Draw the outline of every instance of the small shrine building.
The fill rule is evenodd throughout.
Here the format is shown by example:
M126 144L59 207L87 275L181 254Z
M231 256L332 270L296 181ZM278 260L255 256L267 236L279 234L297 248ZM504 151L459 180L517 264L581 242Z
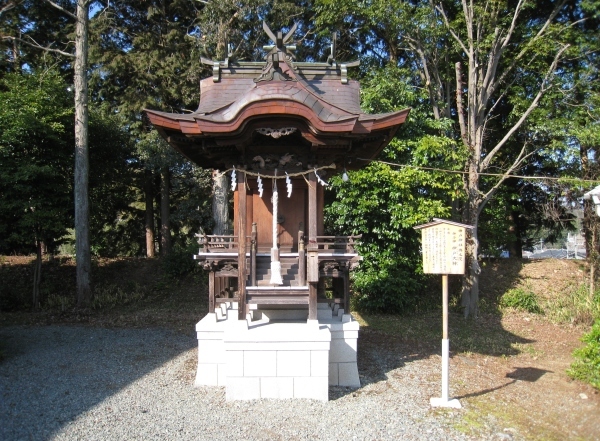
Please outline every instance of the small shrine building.
M201 248L195 258L209 273L209 313L196 325L199 347L196 385L226 385L227 399L280 398L308 398L328 400L328 385L360 386L356 360L358 324L350 315L349 269L360 258L354 246L359 236L325 236L323 223L324 191L327 177L351 169L357 169L376 157L390 141L409 113L409 109L385 114L367 115L360 109L360 84L347 77L347 68L358 66L358 62L342 63L335 59L335 38L327 63L295 61L292 39L296 25L284 36L281 31L274 34L264 22L263 28L274 44L265 47L268 53L264 62L215 61L202 59L203 63L212 66L213 75L200 82L200 105L194 113L182 114L145 110L147 117L165 140L189 160L202 167L217 169L231 177L234 194L234 235L205 235L200 238Z

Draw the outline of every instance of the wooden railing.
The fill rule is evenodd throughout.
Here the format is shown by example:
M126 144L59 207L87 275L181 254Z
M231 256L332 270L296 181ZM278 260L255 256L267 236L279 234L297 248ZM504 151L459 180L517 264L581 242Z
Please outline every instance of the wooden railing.
M231 235L204 235L200 236L199 243L202 248L204 252L236 252L239 244L237 236ZM251 236L247 236L246 238L247 244L251 240Z
M317 247L320 252L345 253L356 253L355 244L361 239L362 235L354 235L352 236L317 236Z

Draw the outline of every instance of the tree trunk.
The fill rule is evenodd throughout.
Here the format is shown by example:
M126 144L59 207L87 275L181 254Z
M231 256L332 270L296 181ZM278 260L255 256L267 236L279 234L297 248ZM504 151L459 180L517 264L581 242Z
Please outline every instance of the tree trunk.
M511 211L509 218L511 225L508 232L510 235L514 235L514 240L510 241L509 246L509 257L522 258L522 254L521 227L519 221L519 212L515 211Z
M479 176L477 172L477 160L472 156L470 160L468 180L466 184L467 196L467 201L465 207L464 220L466 224L472 226L466 245L465 255L466 259L466 273L463 279L461 304L464 308L464 317L468 318L471 314L475 319L478 315L479 281L480 268L478 262L478 223L482 202L479 195Z
M229 229L229 211L227 194L228 190L228 178L223 174L219 174L219 170L214 170L213 173L213 218L214 222L213 235L225 235Z
M169 195L170 171L168 166L163 166L161 169L161 241L162 245L161 250L161 255L166 256L170 254L171 250L170 218L170 199Z
M89 231L89 210L88 187L89 160L88 143L88 92L87 77L89 5L86 0L77 0L77 16L75 46L75 61L74 76L75 98L75 179L74 183L76 255L77 301L77 307L84 308L89 306L92 294L90 286L91 261Z
M42 264L42 243L38 240L36 240L36 260L34 264L33 284L32 303L32 310L35 311L40 308L40 287Z
M145 212L146 216L145 220L146 242L146 254L149 259L155 257L154 230L154 205L153 188L154 190L153 181L153 174L151 170L145 170L145 181L144 185L145 199Z

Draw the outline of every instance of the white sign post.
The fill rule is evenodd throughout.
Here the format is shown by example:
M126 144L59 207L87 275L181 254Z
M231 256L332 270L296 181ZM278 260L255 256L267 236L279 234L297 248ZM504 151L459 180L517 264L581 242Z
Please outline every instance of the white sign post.
M429 399L432 407L445 407L460 408L462 404L456 399L449 399L449 350L448 327L448 274L464 274L465 264L465 239L466 229L472 228L471 226L434 218L433 222L413 227L422 232L423 271L428 274L442 274L442 282L443 320L442 343L442 396Z

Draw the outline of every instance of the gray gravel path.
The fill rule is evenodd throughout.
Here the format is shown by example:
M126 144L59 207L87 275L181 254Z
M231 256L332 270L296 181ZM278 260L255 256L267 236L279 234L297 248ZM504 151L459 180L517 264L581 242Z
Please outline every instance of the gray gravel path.
M4 342L6 359L0 363L0 440L333 440L459 440L468 438L450 428L451 420L460 416L460 411L433 412L428 405L429 397L438 394L439 379L427 373L439 372L438 359L407 360L390 369L385 368L379 378L363 378L364 386L360 389L331 388L329 403L306 400L262 400L247 402L226 402L223 388L192 388L196 354L194 334L184 335L161 329L113 329L61 326L0 328L0 340Z

